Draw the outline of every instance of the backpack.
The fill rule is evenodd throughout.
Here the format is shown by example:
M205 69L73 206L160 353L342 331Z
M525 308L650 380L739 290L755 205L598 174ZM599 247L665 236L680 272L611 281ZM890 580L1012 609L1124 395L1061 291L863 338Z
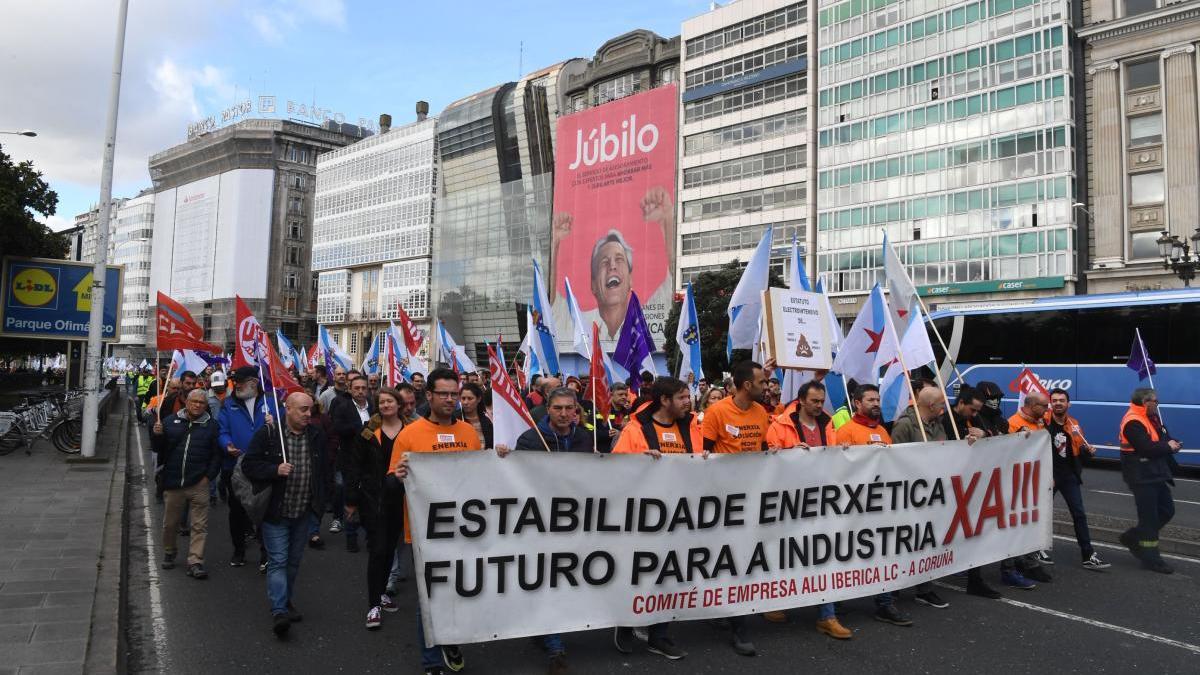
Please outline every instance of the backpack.
M253 481L244 473L242 465L245 456L244 454L238 457L237 463L231 475L231 486L235 495L245 510L251 521L257 525L263 521L270 503L274 485L270 482Z

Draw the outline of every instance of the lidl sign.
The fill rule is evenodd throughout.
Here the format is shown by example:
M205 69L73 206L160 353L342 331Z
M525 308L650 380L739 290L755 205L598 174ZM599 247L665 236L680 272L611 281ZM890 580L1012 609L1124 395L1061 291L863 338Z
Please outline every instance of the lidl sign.
M93 265L70 261L6 257L3 262L2 291L3 302L0 306L0 336L73 339L82 340L88 338L93 284ZM122 266L108 266L106 275L102 339L108 341L119 339L119 307L122 289Z

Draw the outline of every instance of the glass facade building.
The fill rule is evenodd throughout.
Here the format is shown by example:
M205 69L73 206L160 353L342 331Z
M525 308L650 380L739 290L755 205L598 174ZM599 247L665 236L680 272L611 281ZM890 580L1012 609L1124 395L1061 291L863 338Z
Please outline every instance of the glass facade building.
M809 3L793 0L740 0L683 22L680 161L678 222L680 235L676 279L681 288L698 274L719 268L734 257L745 263L769 225L773 230L773 268L784 275L793 236L806 248L810 205L809 48Z
M486 367L486 344L503 335L507 347L515 349L525 329L525 308L532 294L532 260L546 268L549 255L554 153L554 127L560 110L565 110L564 79L585 66L582 60L571 60L528 74L516 83L506 83L452 103L440 114L437 132L440 169L440 182L434 228L432 268L434 313L458 344L462 345L480 367Z
M428 328L433 222L438 178L437 121L424 118L321 156L317 162L314 210L312 268L316 275L317 319L350 354L360 360L391 320L397 319L400 305L417 324Z
M994 291L1003 291L1007 280L1040 279L1040 287L1072 288L1076 279L1074 210L1076 170L1070 4L1065 0L821 0L817 10L818 54L817 267L830 293L861 295L882 279L880 244L886 231L916 284L926 294L952 293L956 283L997 281Z

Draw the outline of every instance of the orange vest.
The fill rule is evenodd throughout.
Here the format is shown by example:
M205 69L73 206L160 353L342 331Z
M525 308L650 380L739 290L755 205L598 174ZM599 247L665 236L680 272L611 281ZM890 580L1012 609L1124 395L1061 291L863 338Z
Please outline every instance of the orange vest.
M1009 433L1016 433L1023 430L1035 431L1044 430L1044 422L1040 420L1031 421L1027 419L1018 411L1008 419L1009 427Z
M1126 453L1134 452L1134 448L1127 439L1124 433L1124 429L1127 423L1131 421L1136 421L1143 425L1147 431L1152 442L1158 442L1160 438L1156 425L1153 424L1147 414L1144 406L1132 404L1122 419L1119 428L1119 435L1121 452Z
M1068 415L1063 425L1064 431L1067 433L1073 456L1079 456L1083 445L1087 443L1083 436L1082 429L1078 421L1074 418ZM1047 425L1053 420L1052 413L1047 412L1043 422Z
M881 424L873 428L863 425L852 418L834 432L834 437L828 436L831 429L827 427L827 435L826 440L829 445L839 444L860 445L867 445L878 444L891 445L891 438L887 430Z

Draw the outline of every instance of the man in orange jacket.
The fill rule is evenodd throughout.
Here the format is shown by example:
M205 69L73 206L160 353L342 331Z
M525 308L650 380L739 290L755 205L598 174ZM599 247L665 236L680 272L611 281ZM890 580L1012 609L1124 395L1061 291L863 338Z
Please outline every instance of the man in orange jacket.
M1024 590L1030 590L1036 586L1033 581L1048 583L1052 581L1050 574L1044 569L1043 564L1053 564L1048 555L1038 552L1015 558L1006 559L1001 562L1001 576L1003 584ZM1027 394L1021 407L1008 420L1009 434L1024 432L1026 435L1045 430L1045 418L1049 403L1048 396L1036 391Z
M1174 455L1182 449L1182 445L1170 435L1159 414L1158 393L1152 388L1138 388L1132 393L1130 406L1120 423L1121 465L1124 478L1134 496L1138 519L1137 525L1119 535L1119 539L1147 569L1164 574L1172 574L1173 568L1164 561L1159 550L1159 532L1173 517L1175 510L1170 487L1173 483L1172 472L1177 465Z
M832 427L832 422L826 429L826 437L828 445L839 444L844 446L861 445L891 445L891 439L887 429L882 425L881 412L881 399L878 387L870 384L861 384L853 391L851 397L855 412L849 420L835 431Z

